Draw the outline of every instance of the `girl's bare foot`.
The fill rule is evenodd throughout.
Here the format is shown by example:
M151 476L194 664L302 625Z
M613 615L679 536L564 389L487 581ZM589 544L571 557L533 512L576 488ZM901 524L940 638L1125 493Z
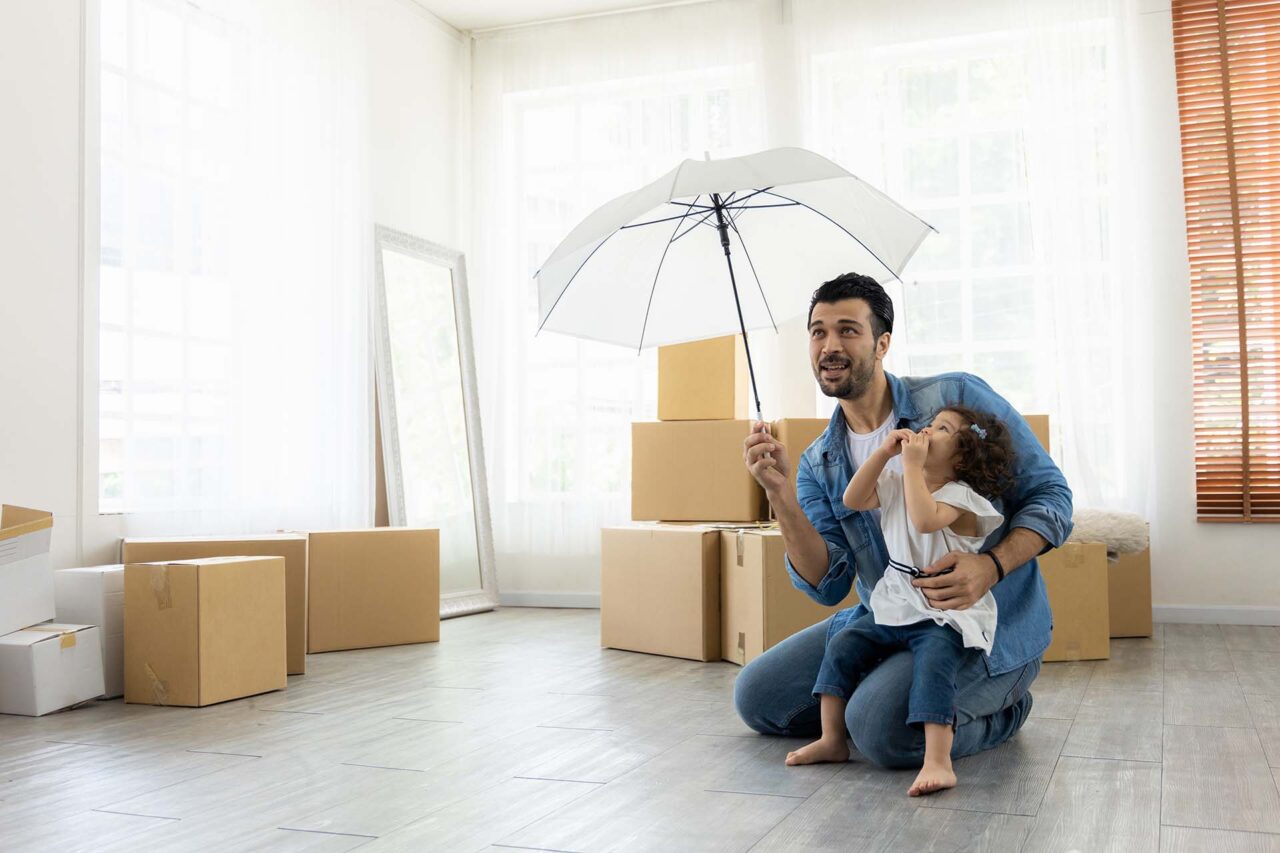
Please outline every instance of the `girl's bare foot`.
M802 765L818 763L835 763L844 762L849 759L849 751L847 743L844 738L834 739L823 738L813 742L797 750L788 753L785 761L785 765Z
M908 791L909 796L916 797L955 787L958 781L948 757L945 761L926 761L917 777Z

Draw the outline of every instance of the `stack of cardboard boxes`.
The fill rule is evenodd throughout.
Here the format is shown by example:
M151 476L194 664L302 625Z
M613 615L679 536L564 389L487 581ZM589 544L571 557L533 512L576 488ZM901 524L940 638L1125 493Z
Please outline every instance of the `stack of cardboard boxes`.
M795 632L825 619L838 608L822 608L792 586L785 569L781 534L769 524L768 499L742 463L743 441L753 428L749 415L749 377L740 335L659 348L658 421L632 424L632 518L642 524L602 530L602 644L608 647L704 660L724 659L742 665ZM827 425L822 419L789 419L771 423L771 430L786 447L793 463ZM853 592L840 608L857 603Z
M144 704L202 706L285 688L287 674L303 674L307 653L437 641L439 637L439 537L438 530L393 528L220 538L127 539L122 542L122 565L53 570L48 556L53 522L52 514L5 505L0 532L0 713L42 715L102 696Z

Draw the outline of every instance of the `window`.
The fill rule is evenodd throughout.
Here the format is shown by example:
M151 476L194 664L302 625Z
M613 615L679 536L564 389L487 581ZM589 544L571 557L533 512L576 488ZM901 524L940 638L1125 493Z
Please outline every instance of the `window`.
M1182 137L1184 190L1191 283L1194 417L1197 512L1200 521L1280 522L1280 216L1280 95L1274 70L1280 59L1280 6L1248 0L1175 0L1173 7L1175 53Z
M216 491L224 470L219 463L224 436L218 413L227 405L232 307L226 284L226 221L230 165L243 135L241 34L229 23L191 3L160 0L103 0L101 6L100 129L101 161L101 245L99 275L99 511L122 512L141 509L139 494L159 503L183 493Z

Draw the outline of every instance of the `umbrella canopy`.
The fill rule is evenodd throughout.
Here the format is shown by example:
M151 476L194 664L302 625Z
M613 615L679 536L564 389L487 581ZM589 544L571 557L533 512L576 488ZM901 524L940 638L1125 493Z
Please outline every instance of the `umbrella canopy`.
M861 272L883 281L897 277L932 227L871 186L819 154L797 148L781 148L724 160L687 160L656 181L602 205L570 232L538 271L540 329L638 348L696 340L769 327L806 312L812 291L823 281L847 271ZM735 287L732 263L726 275L726 255L738 261ZM729 246L721 245L720 220Z

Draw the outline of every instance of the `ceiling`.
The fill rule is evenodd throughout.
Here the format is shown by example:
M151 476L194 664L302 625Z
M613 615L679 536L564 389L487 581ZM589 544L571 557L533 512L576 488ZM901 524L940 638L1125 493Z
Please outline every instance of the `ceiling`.
M415 0L422 6L457 29L465 31L508 26L657 5L662 5L654 0Z

